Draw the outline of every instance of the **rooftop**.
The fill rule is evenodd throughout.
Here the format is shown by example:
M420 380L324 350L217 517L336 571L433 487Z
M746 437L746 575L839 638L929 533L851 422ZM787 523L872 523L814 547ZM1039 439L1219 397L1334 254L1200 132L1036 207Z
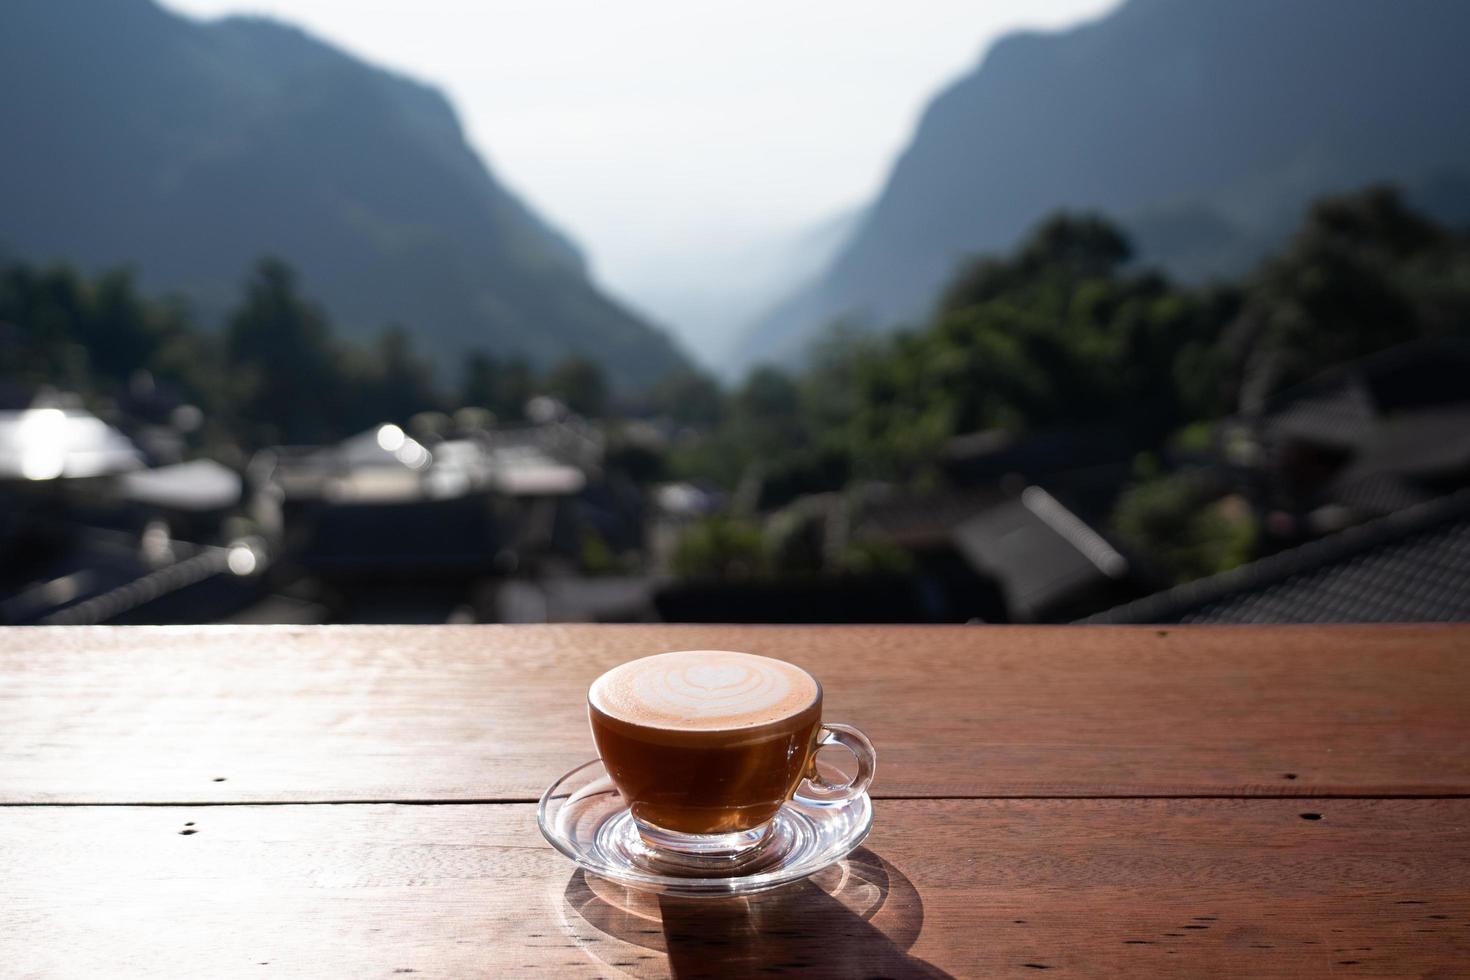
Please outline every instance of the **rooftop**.
M1088 617L1084 623L1325 623L1431 621L1470 621L1470 489L1375 520L1212 577L1193 582Z

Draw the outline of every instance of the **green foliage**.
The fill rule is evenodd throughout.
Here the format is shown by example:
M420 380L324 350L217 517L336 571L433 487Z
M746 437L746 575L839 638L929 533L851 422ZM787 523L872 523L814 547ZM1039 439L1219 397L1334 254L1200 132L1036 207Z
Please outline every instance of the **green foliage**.
M1217 515L1198 492L1163 475L1163 449L1196 454L1208 449L1208 421L1334 363L1412 338L1470 333L1470 239L1413 214L1390 190L1374 189L1320 202L1288 249L1237 287L1184 288L1129 265L1129 243L1097 216L1058 215L1043 224L1009 256L976 260L959 271L929 320L908 331L883 336L838 322L813 348L801 374L768 367L753 372L727 396L709 377L687 370L668 376L647 394L649 408L681 424L668 448L611 439L608 466L639 481L698 478L726 488L760 487L744 501L770 509L803 494L838 490L859 477L919 486L934 482L953 436L992 428L1015 433L1104 423L1125 433L1129 449L1155 461L1118 505L1118 528L1181 578L1223 568L1249 551L1248 530ZM540 380L526 362L477 351L466 359L457 398L441 394L407 327L389 326L368 349L343 344L282 263L266 259L249 278L239 308L220 337L194 329L181 307L144 299L126 271L86 280L67 269L0 268L0 380L63 386L99 398L122 391L135 371L146 370L206 409L211 426L248 448L275 442L326 442L381 421L471 405L514 420L532 395L545 390L585 415L604 414L610 392L601 368L585 358L567 358ZM696 525L682 545L685 564L712 574L754 574L774 567L770 548L737 522ZM888 562L880 545L853 546L854 568ZM776 565L801 565L799 547Z
M293 273L282 261L267 259L260 262L246 288L244 302L229 323L225 337L227 376L235 427L248 444L325 442L387 419L406 420L418 413L436 411L445 407L434 386L432 367L415 353L409 331L399 324L385 328L373 346L365 351L343 346L334 336L324 312L301 296Z
M1140 445L1149 445L1185 419L1193 397L1174 382L1176 375L1200 371L1198 364L1180 364L1181 353L1193 345L1209 345L1219 324L1206 303L1151 274L1123 274L1118 268L1129 252L1121 236L1096 218L1059 216L1043 225L1009 262L983 261L960 277L927 329L903 338L864 377L869 402L881 408L866 419L861 433L885 451L929 454L951 434L995 427L1012 431L1111 421L1121 426Z
M764 537L771 570L782 575L812 575L821 573L825 568L823 519L820 514L789 508L771 516L764 529Z
M912 571L914 563L911 553L885 538L869 535L851 541L841 559L842 570L854 574L906 574Z
M800 394L796 383L785 373L773 367L760 367L751 373L733 395L730 407L730 424L741 443L758 456L768 456L791 447L800 434L792 430L799 422Z
M1219 501L1219 491L1193 473L1178 473L1139 482L1120 495L1111 520L1119 538L1132 548L1154 560L1175 583L1185 582L1233 568L1252 559L1255 546L1255 527L1244 508L1232 508L1229 501Z
M760 528L753 523L725 516L714 516L690 525L680 534L671 559L672 571L680 577L695 578L747 579L767 573L769 563L766 545Z
M957 434L992 428L1016 432L1060 426L1113 422L1138 446L1151 446L1191 418L1214 415L1222 408L1220 363L1213 353L1220 326L1236 306L1232 293L1182 291L1156 275L1124 270L1131 251L1123 235L1099 217L1058 215L1043 225L1007 259L980 259L960 271L927 325L883 338L838 323L814 346L807 371L796 379L772 367L757 369L731 397L723 423L701 455L685 453L685 462L713 464L702 474L729 486L749 466L758 466L773 490L766 502L778 502L796 493L837 489L854 476L911 482L929 481L948 441Z
M668 474L671 479L705 481L728 490L735 487L752 458L727 429L721 428L680 442L671 448L668 458Z
M676 543L671 570L683 577L732 579L767 578L808 578L830 573L861 575L907 573L914 566L910 555L887 539L874 535L864 535L850 542L841 554L830 558L827 552L826 513L822 508L788 507L770 516L763 528L757 523L724 516L711 517L685 528Z
M525 405L535 392L534 378L530 366L524 359L514 358L503 361L482 351L475 351L467 357L459 398L462 405L488 409L501 419L519 419L522 415Z
M442 413L460 406L490 410L503 419L518 419L527 400L542 389L557 394L579 411L596 415L605 410L608 387L600 367L584 359L568 358L543 379L522 359L502 360L479 351L468 358L458 397L447 397L437 388L431 363L415 350L412 331L398 323L385 328L371 346L360 347L338 340L326 315L304 296L292 269L269 257L256 265L245 285L241 303L219 336L196 329L178 304L144 299L127 271L108 272L90 282L64 266L38 270L21 265L0 268L0 382L64 388L97 402L126 391L135 372L145 371L206 410L208 442L222 452L233 446L249 449L276 443L317 443L331 441L389 419L405 422L424 413ZM651 480L662 461L639 460Z
M846 470L813 477L817 470L831 469L832 453L824 461L817 451L812 424L805 418L802 387L789 375L771 366L754 370L729 398L721 414L722 422L716 429L676 446L671 455L671 471L677 477L706 479L730 490L748 470L755 467L765 480L780 487L765 503L780 502L797 493L828 489L845 481Z
M600 417L606 410L608 395L608 384L602 369L594 362L581 356L572 356L563 360L553 367L545 379L546 393L558 399L573 411L588 417Z
M1210 422L1202 420L1190 423L1173 433L1168 440L1170 449L1178 453L1202 457L1211 451L1214 441L1214 427Z
M602 535L596 531L590 529L583 532L581 540L581 567L584 572L591 575L599 575L612 574L622 570L621 565Z
M407 419L419 413L434 411L442 407L442 401L434 386L434 372L429 362L415 354L410 333L400 325L393 325L383 331L358 382L362 392L353 399L359 404L370 405L373 416L360 424L367 426L384 419Z
M799 493L838 489L854 476L910 483L931 482L951 438L987 428L1015 433L1102 424L1118 430L1133 450L1156 450L1183 428L1260 404L1270 392L1339 362L1414 338L1470 333L1470 241L1414 214L1389 190L1374 188L1317 204L1287 251L1263 266L1241 286L1180 287L1155 274L1130 267L1131 246L1117 229L1097 216L1060 214L1046 221L1009 256L978 259L958 271L929 320L910 331L880 337L839 323L813 347L806 371L797 377L773 368L757 369L730 398L717 428L697 445L678 450L674 470L731 486L756 467L768 485L763 503L779 503ZM1186 451L1200 451L1207 429L1195 428Z
M172 304L146 302L139 294L131 274L123 270L106 273L90 284L64 265L39 270L19 265L0 270L0 380L36 385L50 384L94 396L123 385L136 370L147 370L159 379L179 384L188 396L208 406L217 402L218 353L208 339L190 330L181 309Z
M666 454L656 446L616 436L609 441L604 453L604 467L610 472L620 473L638 484L643 485L667 478L669 474L669 464Z
M1040 279L1088 280L1111 277L1132 255L1132 246L1121 231L1099 216L1059 213L1042 222L1009 260L981 259L962 269L943 293L939 307L942 312L962 309L995 300L1025 288Z
M682 424L709 427L718 424L724 413L724 395L717 382L703 373L692 370L681 370L663 379L650 388L648 399L651 408L656 412Z
M324 441L340 429L339 414L343 388L339 359L325 314L297 295L294 273L277 259L261 260L246 288L245 302L229 323L226 334L227 367L233 384L237 424L253 443L314 443Z
M1447 231L1407 207L1392 188L1374 187L1357 193L1325 199L1313 207L1285 252L1262 265L1246 282L1244 307L1229 332L1227 350L1239 381L1243 408L1257 409L1271 393L1335 364L1413 339L1470 334L1470 239Z

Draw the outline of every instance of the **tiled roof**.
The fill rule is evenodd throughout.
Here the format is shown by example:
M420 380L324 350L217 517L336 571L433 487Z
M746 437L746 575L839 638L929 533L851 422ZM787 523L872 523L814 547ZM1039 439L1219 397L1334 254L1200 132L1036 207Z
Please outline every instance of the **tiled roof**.
M1097 583L1121 578L1129 572L1127 562L1105 540L1040 487L1031 486L1018 497L991 508L958 526L953 535L957 547L973 567L993 577L1000 584L1012 617L1029 621L1044 616L1045 612Z
M1359 452L1338 479L1344 483L1381 473L1399 473L1414 477L1432 477L1439 474L1460 472L1470 467L1470 403L1463 401L1457 404L1403 413L1385 417L1359 445Z
M1400 474L1380 472L1350 479L1340 477L1331 484L1330 500L1352 508L1362 515L1388 514L1433 501L1436 495Z
M1290 623L1429 621L1470 621L1470 489L1341 532L1221 574L1171 589L1084 619L1089 623Z
M1371 394L1362 382L1349 378L1337 389L1300 397L1287 403L1266 420L1266 440L1273 445L1287 440L1302 439L1346 449L1355 448L1371 433L1378 415Z
M1342 365L1275 397L1266 414L1253 421L1272 467L1285 471L1296 507L1309 508L1325 502L1347 505L1361 515L1385 514L1437 498L1449 487L1464 485L1470 472L1470 398L1465 380L1470 374L1470 343L1453 340L1410 343ZM1298 448L1312 447L1306 458L1318 468L1335 458L1336 473L1314 473L1314 467L1303 468Z
M1470 341L1459 338L1441 338L1406 343L1335 366L1304 382L1273 395L1266 409L1266 416L1286 418L1295 415L1303 421L1316 418L1350 428L1367 413L1371 417L1460 402L1464 399L1464 380L1470 368Z

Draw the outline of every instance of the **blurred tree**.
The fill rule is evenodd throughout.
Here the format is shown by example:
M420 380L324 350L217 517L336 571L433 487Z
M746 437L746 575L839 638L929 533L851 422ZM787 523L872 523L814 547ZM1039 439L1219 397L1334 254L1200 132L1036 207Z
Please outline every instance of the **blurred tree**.
M1042 224L1009 259L982 259L962 270L946 292L934 317L923 329L894 337L886 351L859 358L851 372L858 391L851 427L852 455L876 475L910 471L935 458L951 435L995 427L1011 431L1109 422L1121 428L1137 446L1152 445L1195 413L1213 408L1217 365L1210 357L1223 311L1232 308L1230 296L1181 291L1156 274L1122 270L1131 252L1122 234L1096 216L1059 215Z
M670 456L671 474L679 478L707 480L727 489L733 489L742 479L786 464L794 455L808 451L808 438L801 416L801 398L798 386L788 375L773 367L762 367L751 372L740 387L729 396L721 413L721 422L715 430L676 446Z
M87 318L85 288L75 272L63 265L37 271L22 265L5 269L0 279L0 324L5 324L4 357L0 364L4 379L31 385L47 383L84 391L89 387L90 377L84 348L79 341L83 320Z
M799 575L804 576L819 574L826 570L825 515L819 510L797 506L786 508L771 515L765 526L763 536L769 566L773 573L783 576Z
M665 479L668 474L667 454L659 447L643 441L631 440L618 433L609 439L604 456L604 467L608 472L621 474L636 484L644 485Z
M602 535L594 529L583 530L581 539L580 560L581 571L590 575L603 575L612 574L622 570L622 566Z
M489 409L502 419L519 419L526 403L532 397L534 386L531 369L525 360L519 358L503 361L483 351L473 351L467 357L459 397L460 405Z
M655 384L649 392L650 406L654 411L682 424L712 428L721 420L724 406L724 396L717 382L707 375L693 368L676 372Z
M733 434L743 448L748 459L769 459L791 449L798 448L804 443L800 417L800 392L791 377L774 367L760 367L753 371L733 395L730 407L730 426Z
M121 390L136 371L147 370L159 380L173 383L190 399L215 408L222 398L219 382L222 370L213 339L191 328L183 309L178 304L145 300L138 291L131 273L124 270L106 272L89 284L65 265L42 270L16 265L0 271L0 379L31 385L49 384L90 396Z
M768 559L762 533L754 523L717 515L692 524L683 530L676 543L671 560L673 572L680 577L740 579L762 575L767 571Z
M750 465L760 465L768 488L762 502L774 504L797 493L836 489L853 476L930 483L945 446L954 435L985 429L1023 430L1111 423L1139 447L1151 446L1194 417L1216 414L1222 405L1221 363L1215 352L1220 325L1235 311L1237 300L1229 290L1182 291L1156 274L1127 270L1131 247L1120 231L1098 216L1060 214L1045 222L1009 257L980 259L959 270L931 319L917 329L881 336L839 322L811 350L807 371L796 381L773 367L755 370L731 397L724 424L700 451L726 482Z
M1237 285L1185 289L1132 264L1127 238L1099 216L1058 214L1044 222L1009 255L977 259L959 270L930 317L913 329L884 335L837 323L813 349L802 374L760 368L727 395L710 377L691 371L669 376L647 395L650 406L687 426L662 460L632 454L625 462L643 478L701 478L731 490L741 482L762 492L741 496L769 507L805 493L838 489L854 477L930 483L952 436L990 428L1014 432L1105 423L1126 433L1135 450L1157 449L1182 426L1263 404L1270 393L1343 360L1417 337L1470 334L1470 236L1439 227L1405 206L1391 189L1372 188L1318 203L1286 250ZM45 383L97 396L124 390L133 373L143 368L206 407L211 429L232 432L246 443L329 440L386 417L403 418L445 405L403 327L392 327L367 351L336 343L324 314L301 297L289 268L267 259L253 271L240 308L222 336L197 331L178 305L146 300L126 270L86 280L66 268L0 268L0 380ZM467 357L457 402L515 419L539 386L526 362L475 351ZM603 416L610 393L601 369L588 359L572 356L546 374L544 388L582 414Z
M1185 472L1145 480L1130 487L1119 498L1112 517L1113 529L1124 543L1160 567L1173 583L1182 583L1237 567L1253 558L1257 531L1246 507L1231 508L1221 497L1221 490L1197 474Z
M575 355L566 358L553 367L546 377L544 384L546 392L559 400L575 412L589 418L600 418L606 410L608 395L608 386L604 372L597 363L587 358Z
M226 347L231 376L236 385L236 424L252 443L318 443L341 433L339 401L344 387L337 353L325 315L298 295L293 272L278 259L262 259L247 285L243 304L229 322Z
M1008 259L982 257L963 267L942 293L938 309L942 313L992 301L1046 279L1078 280L1111 277L1132 257L1132 247L1123 233L1101 216L1090 214L1073 215L1064 212L1056 214L1042 222Z
M809 348L807 368L800 382L801 411L807 426L821 450L846 453L850 448L850 424L860 408L860 380L872 361L883 357L887 351L884 339L847 321L839 320L830 325Z
M911 552L885 538L873 535L866 535L851 541L841 558L842 569L853 574L907 574L913 571L914 559Z
M795 418L799 405L799 396L797 388L790 376L774 367L764 366L753 370L735 395L733 407L738 418L749 423L772 424L781 424Z
M1244 307L1227 332L1225 351L1233 368L1241 410L1259 411L1271 393L1337 364L1414 338L1470 334L1470 240L1442 229L1406 206L1395 190L1380 186L1316 203L1285 252L1263 264L1246 282Z
M442 406L433 384L433 370L427 361L419 358L413 351L411 336L401 325L393 325L383 330L375 347L366 378L361 381L361 390L351 393L351 399L359 414L365 410L372 416L365 424L388 420L405 421L417 413L436 410Z

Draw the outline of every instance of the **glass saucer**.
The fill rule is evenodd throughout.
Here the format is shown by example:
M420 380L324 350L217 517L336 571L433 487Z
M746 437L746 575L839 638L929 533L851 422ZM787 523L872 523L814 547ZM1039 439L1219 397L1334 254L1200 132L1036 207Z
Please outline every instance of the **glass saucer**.
M770 889L806 878L846 856L864 841L872 825L872 804L866 793L838 805L819 805L789 800L773 819L771 833L753 859L743 861L739 873L720 876L668 873L673 864L643 842L635 828L627 806L599 760L593 760L565 774L545 791L538 806L538 824L543 835L559 851L587 871L633 888L669 895L715 897L743 895Z

